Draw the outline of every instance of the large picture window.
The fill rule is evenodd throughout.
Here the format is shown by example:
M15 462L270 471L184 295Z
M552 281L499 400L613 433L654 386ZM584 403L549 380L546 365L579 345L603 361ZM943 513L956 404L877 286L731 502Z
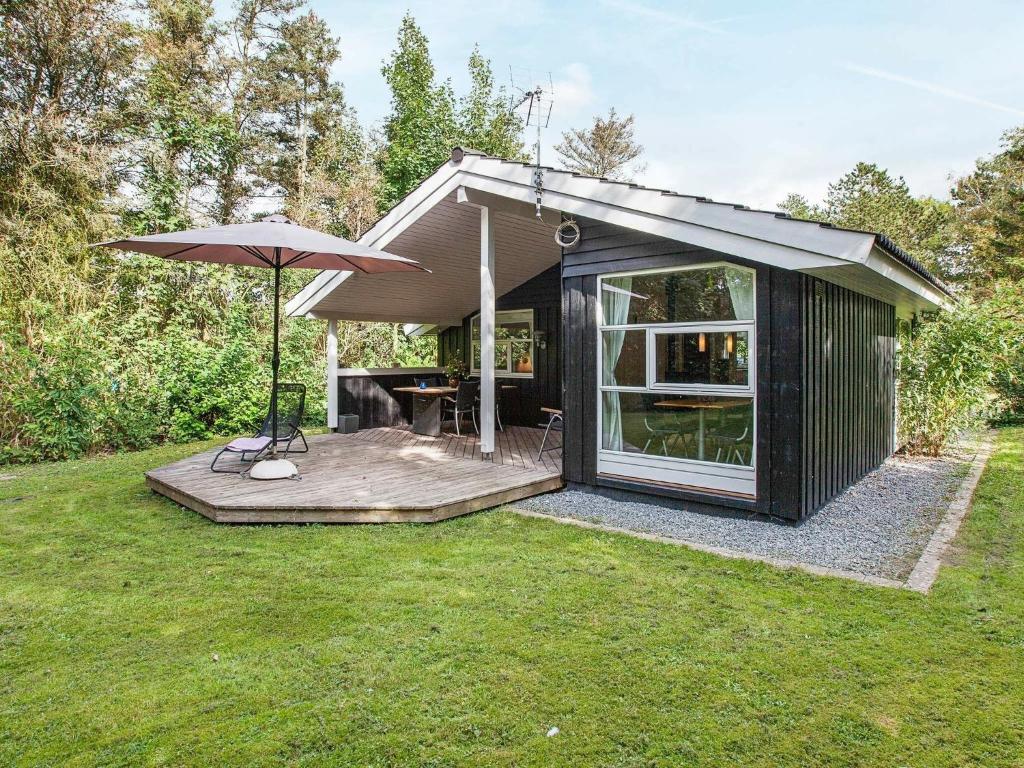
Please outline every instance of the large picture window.
M506 377L532 378L534 367L534 323L533 310L514 310L495 312L495 372L497 376ZM481 333L480 318L478 314L471 319L472 345L472 357L471 372L479 375L481 367Z
M599 394L598 471L663 482L752 494L754 490L755 299L753 270L726 264L708 264L688 268L605 275L599 279Z

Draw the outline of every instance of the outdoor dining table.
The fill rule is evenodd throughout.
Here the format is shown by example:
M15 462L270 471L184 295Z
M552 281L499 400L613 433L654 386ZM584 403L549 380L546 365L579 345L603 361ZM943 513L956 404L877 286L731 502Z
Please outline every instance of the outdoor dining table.
M728 408L742 406L748 404L750 400L735 398L719 398L711 399L695 397L688 397L654 402L653 406L668 409L698 410L698 420L697 459L703 461L705 452L704 446L705 434L705 413L709 410L724 410Z
M395 387L393 392L409 393L413 394L413 408L412 431L418 434L433 436L441 435L441 416L442 412L441 401L443 397L456 395L458 389L450 386L434 386L422 388L417 386Z

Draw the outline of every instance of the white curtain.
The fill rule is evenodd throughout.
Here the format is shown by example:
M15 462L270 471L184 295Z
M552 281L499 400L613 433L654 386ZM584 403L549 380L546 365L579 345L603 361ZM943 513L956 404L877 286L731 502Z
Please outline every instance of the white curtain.
M607 279L602 285L601 299L604 325L623 325L627 323L630 301L633 295L629 292L632 285L632 277ZM623 443L622 422L619 392L603 392L602 397L602 444L606 449L620 451ZM617 383L614 373L625 337L625 330L602 331L603 354L602 359L602 384L613 386Z
M726 268L726 279L736 319L741 320L754 320L754 281L752 272Z

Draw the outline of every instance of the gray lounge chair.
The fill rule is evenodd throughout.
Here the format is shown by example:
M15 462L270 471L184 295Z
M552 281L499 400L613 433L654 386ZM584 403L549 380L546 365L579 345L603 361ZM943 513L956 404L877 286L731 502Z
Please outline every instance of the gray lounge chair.
M303 417L306 391L305 385L297 383L278 383L277 388L278 414L277 437L278 452L285 457L290 453L308 453L308 446L300 426ZM210 468L212 472L238 474L249 468L254 462L264 457L270 450L273 432L271 416L269 412L259 431L252 437L235 439L218 452L211 463ZM217 462L224 453L238 454L240 460L245 466L241 468L225 469L216 467ZM297 439L301 440L302 449L292 449L292 443Z

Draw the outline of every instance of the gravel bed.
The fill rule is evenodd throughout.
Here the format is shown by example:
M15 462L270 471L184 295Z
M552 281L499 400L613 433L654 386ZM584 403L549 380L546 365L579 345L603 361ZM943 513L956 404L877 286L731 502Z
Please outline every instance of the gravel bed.
M753 516L721 516L608 498L599 494L573 490L539 496L517 502L517 507L557 517L567 517L780 559L845 570L890 579L906 579L969 468L971 456L962 454L931 458L892 458L807 519L796 526Z

